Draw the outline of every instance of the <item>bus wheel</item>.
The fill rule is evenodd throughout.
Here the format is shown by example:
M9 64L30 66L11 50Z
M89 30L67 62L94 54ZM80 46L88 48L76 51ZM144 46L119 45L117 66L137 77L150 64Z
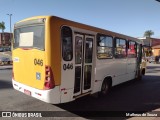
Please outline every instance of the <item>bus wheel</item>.
M145 75L145 69L142 69L142 75Z
M142 75L140 75L140 77L139 75L137 79L140 81L142 80Z
M111 87L111 81L109 79L105 79L102 84L100 95L101 96L106 96L108 93Z

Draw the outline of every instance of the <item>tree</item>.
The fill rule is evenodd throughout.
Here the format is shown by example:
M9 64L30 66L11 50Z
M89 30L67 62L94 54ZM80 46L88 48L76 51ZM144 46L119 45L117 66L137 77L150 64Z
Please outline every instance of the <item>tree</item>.
M151 42L151 36L155 34L154 33L152 30L147 30L146 32L145 30L144 36L149 38L149 46L148 53L150 53L146 56L151 56L152 54L152 42L151 44L152 40Z
M4 32L5 28L5 22L2 21L0 24L0 29L2 30L2 34Z
M150 37L155 34L154 33L152 30L147 30L146 32L145 30L144 36L147 37L152 38Z
M3 43L2 41L3 44L5 40L5 37L3 33L4 33L5 27L5 22L2 21L0 24L0 28L2 31L2 39Z

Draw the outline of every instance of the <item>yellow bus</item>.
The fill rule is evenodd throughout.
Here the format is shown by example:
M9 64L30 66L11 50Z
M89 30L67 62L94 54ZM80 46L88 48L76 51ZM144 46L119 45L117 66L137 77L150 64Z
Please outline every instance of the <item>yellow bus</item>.
M138 49L139 44L138 39L124 35L79 23L64 19L54 16L38 16L36 17L28 18L16 23L14 27L13 59L13 76L12 81L14 89L41 100L50 103L56 104L68 102L72 101L80 97L91 94L99 93L102 95L106 95L109 89L110 88L123 82L137 78L142 74L139 73L141 58L142 56Z

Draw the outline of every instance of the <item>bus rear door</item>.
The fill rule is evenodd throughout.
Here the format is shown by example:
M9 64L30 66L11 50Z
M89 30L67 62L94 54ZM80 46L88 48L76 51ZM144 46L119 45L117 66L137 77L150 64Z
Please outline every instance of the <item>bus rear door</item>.
M75 44L75 73L74 90L74 97L76 97L80 95L84 95L91 92L93 75L93 56L94 36L85 35L79 34L75 34L75 41L74 46Z

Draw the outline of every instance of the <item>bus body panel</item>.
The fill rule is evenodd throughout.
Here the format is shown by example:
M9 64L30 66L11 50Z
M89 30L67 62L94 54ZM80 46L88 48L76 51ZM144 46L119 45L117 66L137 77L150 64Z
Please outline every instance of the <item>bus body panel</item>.
M128 76L126 76L126 70L127 66L126 63L126 59L118 60L114 59L100 60L98 59L96 63L96 78L94 79L98 80L96 84L100 84L101 85L104 79L108 77L111 77L112 79L112 86L113 86L126 81L128 80ZM99 92L100 90L102 88L99 88Z
M44 50L32 48L17 48L13 50L13 69L14 77L17 82L20 82L29 86L34 87L38 89L44 89L45 75L46 74L45 67L47 66L51 67L53 74L54 79L54 83L56 86L60 84L61 75L60 68L61 64L60 63L61 59L60 55L60 41L55 40L60 38L59 37L59 35L57 39L56 32L57 33L60 31L58 30L55 31L51 25L53 25L51 21L52 20L51 17L47 17L41 16L43 17L33 17L32 19L30 18L19 22L16 24L22 24L22 27L20 26L19 25L16 29L20 28L24 28L28 26L23 26L23 22L25 22L33 20L38 20L44 19L44 27L45 25L44 36ZM31 26L37 26L37 23L36 23ZM55 32L55 34L53 34L49 31L51 31ZM21 32L20 35L22 34ZM59 54L56 53L58 53L59 51ZM54 44L54 48L53 46Z
M28 50L24 50L20 48L17 48L17 49L13 51L13 66L14 78L16 81L27 85L38 89L43 89L45 77L45 56L44 51L40 51L35 49ZM37 63L40 62L42 63Z
M59 86L57 86L53 89L49 90L41 90L34 88L36 87L32 87L25 85L23 82L23 84L14 80L15 79L12 79L12 83L14 88L15 89L19 91L35 98L48 103L52 103L56 104L60 103L60 97ZM23 91L28 91L31 93L26 93Z
M87 39L93 39L93 43L94 42L92 47L95 48L95 41L94 37L96 34L95 32L78 28L77 28L70 26L68 26L72 29L73 39L73 59L69 61L66 61L62 59L61 66L61 83L60 87L61 93L61 100L62 104L64 102L73 101L75 98L85 94L91 90L93 89L94 81L94 75L95 77L94 70L94 65L95 61L94 58L91 64L89 64L83 63L83 66L81 62L81 64L76 64L75 62L76 56L75 58L76 51L75 53L76 45L76 37L80 37L82 38L83 46L82 44L83 48L81 49L84 49L82 55L83 53L82 57L84 60L85 44ZM88 65L92 65L92 73L91 71L92 76L92 80L90 89L88 89L84 90L84 83L83 85L84 79L84 70L83 68ZM80 87L80 91L75 93L74 91L76 76L76 74L80 74L81 77L80 82L81 80ZM76 69L77 67L81 67L81 71L80 73L76 73ZM93 59L95 56L95 49L93 49ZM87 35L89 34L90 36ZM62 52L62 47L61 50Z
M29 19L21 21L15 24L14 36L15 40L14 42L13 59L13 72L14 80L21 83L34 88L41 89L41 90L44 89L45 74L45 70L46 60L48 59L44 49L46 44L44 40L46 36L45 35L45 30L47 30L45 27L45 23L42 18L38 18L36 19Z
M127 73L129 76L128 80L129 78L130 80L135 78L137 67L136 69L137 65L137 59L135 58L128 58L127 67Z
M53 72L55 85L59 86L61 83L61 62L62 58L61 53L61 31L60 27L61 27L54 17L50 16L47 23L47 26L48 30L47 28L46 33L48 37L47 39L46 37L47 42L46 47L47 51L46 52L49 62L48 60L48 65L51 66Z

